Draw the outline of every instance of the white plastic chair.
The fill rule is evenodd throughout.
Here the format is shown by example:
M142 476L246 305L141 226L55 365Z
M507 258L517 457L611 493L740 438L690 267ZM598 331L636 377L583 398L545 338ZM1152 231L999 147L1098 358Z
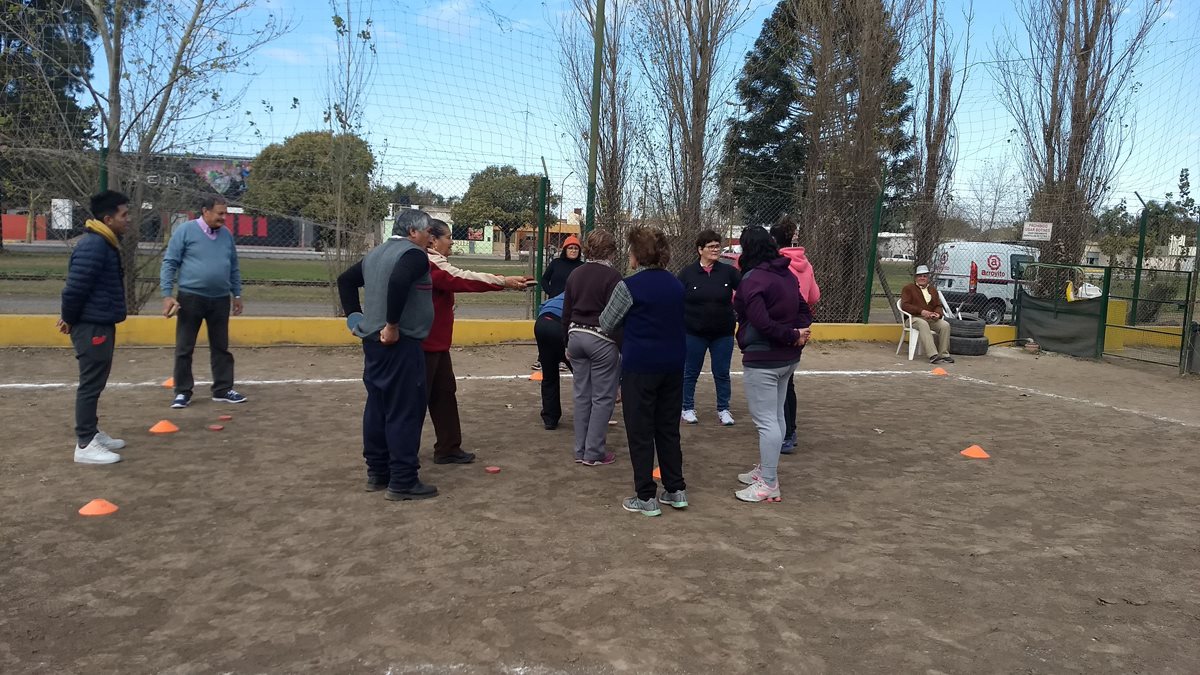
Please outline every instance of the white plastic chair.
M901 315L902 321L902 331L899 343L895 355L899 355L904 343L906 336L909 342L908 357L909 361L913 361L919 344L919 331L913 326L912 322L913 316L902 308L902 300L897 300L896 306Z
M954 317L960 320L962 319L961 312L961 303L958 310L953 309L946 299L940 288L937 290L943 310L956 316Z

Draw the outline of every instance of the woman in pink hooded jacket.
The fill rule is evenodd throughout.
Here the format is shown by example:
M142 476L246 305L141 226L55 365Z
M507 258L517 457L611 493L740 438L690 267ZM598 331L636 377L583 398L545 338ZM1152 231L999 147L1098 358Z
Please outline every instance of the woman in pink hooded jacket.
M820 299L820 290L803 247L792 246L796 231L796 225L789 215L784 214L770 230L772 236L780 248L780 254L790 259L789 269L796 278L801 295L810 308L815 307ZM786 429L781 453L790 455L794 450L797 442L796 431L797 403L793 377L788 383L788 390L785 405L785 413Z

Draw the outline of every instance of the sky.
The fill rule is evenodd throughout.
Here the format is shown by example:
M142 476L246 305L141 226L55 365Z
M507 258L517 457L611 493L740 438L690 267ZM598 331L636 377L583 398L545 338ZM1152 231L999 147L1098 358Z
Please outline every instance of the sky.
M444 195L462 195L471 173L495 163L513 164L524 171L541 173L544 156L554 192L565 191L567 208L583 207L584 183L573 174L575 144L561 117L565 105L588 106L588 101L570 101L564 94L555 29L570 9L570 0L416 0L365 0L351 3L360 8L360 17L370 14L376 53L361 130L375 148L385 183L416 181ZM1108 203L1124 198L1136 206L1135 190L1148 200L1173 191L1182 166L1200 170L1200 77L1200 0L1177 0L1155 28L1136 76L1138 84L1131 149ZM261 52L254 63L243 108L255 122L256 135L243 128L192 151L253 156L263 146L303 131L326 128L322 118L337 52L329 0L261 0L253 11L279 13L292 22L293 31ZM1002 105L1002 94L987 64L995 58L995 41L1007 30L1022 30L1011 2L975 2L969 52L959 73L967 78L956 120L957 162L954 185L960 199L968 199L979 177L1000 167L1016 177L1014 122ZM776 2L750 0L747 17L729 46L729 83ZM942 0L955 34L965 35L964 1Z

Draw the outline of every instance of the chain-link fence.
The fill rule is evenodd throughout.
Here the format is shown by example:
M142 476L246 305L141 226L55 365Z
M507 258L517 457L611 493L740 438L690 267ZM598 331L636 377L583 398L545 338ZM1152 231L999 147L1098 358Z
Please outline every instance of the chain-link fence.
M856 78L829 81L834 88L811 87L804 66L817 42L784 38L820 29L789 24L798 17L781 11L759 32L733 31L721 50L733 58L713 71L702 161L674 162L685 150L664 109L639 107L654 63L638 63L638 41L656 35L635 11L609 26L601 133L593 140L583 94L591 91L589 24L571 12L552 21L503 15L485 3L362 3L339 0L295 41L195 44L203 57L165 74L163 56L182 35L161 29L178 19L176 3L158 3L124 35L99 41L95 18L67 3L61 13L41 3L18 3L19 11L0 13L0 32L8 39L0 104L0 210L3 214L0 311L55 313L72 241L82 230L88 196L104 185L131 195L134 227L125 242L129 297L135 310L155 297L162 250L173 229L197 216L200 199L215 192L229 201L228 227L238 242L249 314L332 315L337 311L333 278L384 236L397 209L419 206L452 226L458 265L499 274L532 276L585 226L587 143L601 142L595 225L613 229L621 248L615 263L626 266L625 232L635 225L661 228L671 240L674 271L696 259L695 237L704 228L720 233L732 259L743 228L794 222L791 245L804 248L822 292L818 321L893 322L895 299L917 264L931 265L949 296L963 284L982 312L1008 322L1020 261L1174 269L1194 264L1197 211L1182 164L1195 155L1196 141L1174 134L1189 111L1184 96L1142 107L1140 153L1103 181L1038 180L1007 117L997 115L994 89L966 90L954 126L961 161L930 198L918 196L920 153L907 126L918 95L902 85L903 63L886 74L869 129L852 108L813 130L814 90L847 93L828 105L859 101ZM519 318L531 316L535 293L461 294L460 317ZM1154 44L1166 65L1152 70L1161 82L1190 82L1186 48L1165 40ZM237 34L238 12L222 13L224 0L203 7L204 34ZM581 61L563 63L562 20L582 31ZM978 242L979 256L950 255L953 242ZM122 55L105 52L117 37L126 45L120 71L107 72ZM1150 273L1139 294L1163 293ZM671 172L683 165L699 168L701 180ZM545 213L544 236L539 245L538 212ZM700 197L685 209L683 194ZM542 178L547 198L537 201Z

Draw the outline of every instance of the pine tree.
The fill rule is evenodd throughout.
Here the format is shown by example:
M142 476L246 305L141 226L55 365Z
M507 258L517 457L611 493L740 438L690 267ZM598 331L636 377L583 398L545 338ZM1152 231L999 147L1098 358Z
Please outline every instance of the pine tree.
M844 16L840 21L819 23L805 20L812 12L802 11L798 0L782 0L765 22L752 51L748 52L737 92L743 114L730 122L721 182L727 196L739 206L746 224L768 224L785 212L795 213L804 195L806 165L813 142L811 130L814 43L822 30L836 30L838 34L824 43L836 45L838 70L846 75L837 88L847 94L842 101L856 101L855 60L860 28L843 8L831 7L829 13ZM888 167L889 204L898 205L912 188L912 139L908 131L912 110L909 99L912 84L893 73L899 65L898 55L888 76L889 84L880 99L882 110L874 137L879 145L874 168ZM843 130L851 128L856 112L850 102L847 109L838 112ZM870 176L862 176L862 183L870 185ZM842 0L832 5L848 4Z
M721 184L740 209L746 224L769 224L784 213L792 211L797 187L797 177L802 172L804 159L804 142L800 118L796 114L795 105L800 96L796 80L787 72L797 59L796 19L786 0L781 2L766 21L752 51L747 54L742 76L737 85L737 92L744 115L732 120L726 137L726 148Z
M0 141L16 151L0 155L0 186L6 203L22 207L43 208L48 179L57 174L56 163L64 161L62 151L90 147L95 136L95 109L80 106L77 100L91 71L93 58L89 42L96 36L86 10L78 3L53 2L49 0L14 0L6 3L0 11Z

